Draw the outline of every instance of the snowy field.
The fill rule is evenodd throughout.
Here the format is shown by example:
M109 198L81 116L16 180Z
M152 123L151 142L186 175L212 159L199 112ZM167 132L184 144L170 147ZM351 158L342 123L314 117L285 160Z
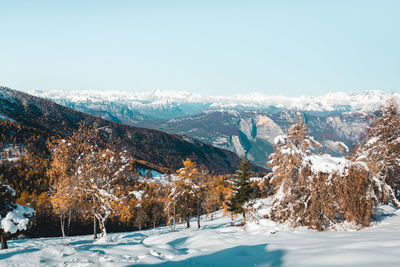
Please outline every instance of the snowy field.
M381 221L377 222L372 227L360 231L342 232L317 232L305 229L291 229L274 223L268 220L262 220L260 224L250 223L246 229L230 226L230 216L222 218L219 212L214 220L203 220L203 227L199 230L195 229L196 223L192 223L192 229L185 229L180 224L174 232L167 227L135 232L110 234L111 241L93 243L92 236L83 236L62 238L23 239L9 241L9 249L0 251L0 266L144 266L148 265L163 266L400 266L400 213L387 206L381 208L384 214Z

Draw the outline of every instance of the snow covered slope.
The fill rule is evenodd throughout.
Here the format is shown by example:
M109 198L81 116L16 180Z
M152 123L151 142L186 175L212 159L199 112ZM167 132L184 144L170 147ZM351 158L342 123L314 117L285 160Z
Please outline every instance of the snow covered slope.
M385 215L382 220L371 227L360 231L344 232L319 232L303 229L291 229L268 220L262 220L259 224L251 223L246 230L239 227L230 226L229 217L221 218L220 212L213 221L203 219L203 229L185 229L180 224L174 232L166 227L149 230L126 233L115 233L110 235L113 241L92 243L92 236L83 236L62 238L22 239L9 242L9 249L0 251L0 266L184 266L398 266L400 249L400 213L387 206L382 206Z

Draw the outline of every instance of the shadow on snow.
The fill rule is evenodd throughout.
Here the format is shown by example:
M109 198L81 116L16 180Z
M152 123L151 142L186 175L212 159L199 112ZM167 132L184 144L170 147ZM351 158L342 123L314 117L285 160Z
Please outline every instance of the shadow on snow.
M14 251L8 252L6 249L7 253L0 253L0 260L6 259L15 255L28 253L35 252L41 250L38 248L28 248L30 249L25 249Z
M169 261L158 264L140 265L133 265L136 266L158 266L162 267L185 266L256 266L280 266L283 264L282 259L285 253L283 250L266 251L267 245L265 244L259 244L261 245L247 246L239 246L223 250L210 254L193 257L180 261Z

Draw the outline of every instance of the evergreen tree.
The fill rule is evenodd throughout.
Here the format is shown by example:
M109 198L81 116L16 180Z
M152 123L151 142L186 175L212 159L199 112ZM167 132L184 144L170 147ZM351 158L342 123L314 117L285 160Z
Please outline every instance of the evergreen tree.
M8 234L14 234L20 231L26 230L32 217L35 213L33 209L29 207L25 207L15 203L16 195L14 190L8 185L4 184L0 180L0 227L1 245L1 249L6 249L8 248L6 240Z
M234 178L233 183L233 189L230 200L227 204L229 208L227 209L230 211L237 214L243 214L243 225L247 224L246 223L246 218L245 214L246 214L245 204L249 201L252 191L252 189L250 181L250 177L252 173L249 167L249 160L245 157L243 157L240 163L239 168Z

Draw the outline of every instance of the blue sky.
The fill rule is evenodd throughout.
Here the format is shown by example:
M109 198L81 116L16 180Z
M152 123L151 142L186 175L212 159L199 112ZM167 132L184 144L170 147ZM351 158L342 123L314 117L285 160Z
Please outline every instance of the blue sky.
M215 95L227 95L236 93L261 92L274 95L281 94L290 96L307 95L321 95L331 91L361 91L373 89L382 90L388 93L400 91L400 1L395 0L357 1L297 1L251 1L220 0L184 1L151 0L135 1L74 1L10 1L0 0L0 84L17 89L86 89L138 91L145 91L157 89L180 90Z

